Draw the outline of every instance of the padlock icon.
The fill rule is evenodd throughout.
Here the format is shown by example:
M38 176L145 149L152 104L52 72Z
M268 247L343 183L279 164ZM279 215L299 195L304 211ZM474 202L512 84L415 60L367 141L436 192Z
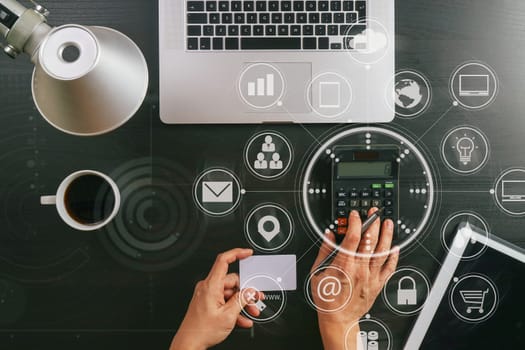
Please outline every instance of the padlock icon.
M397 300L397 305L417 305L417 293L416 282L411 276L405 276L400 279L398 283ZM411 281L411 289L404 289L401 284L406 280Z

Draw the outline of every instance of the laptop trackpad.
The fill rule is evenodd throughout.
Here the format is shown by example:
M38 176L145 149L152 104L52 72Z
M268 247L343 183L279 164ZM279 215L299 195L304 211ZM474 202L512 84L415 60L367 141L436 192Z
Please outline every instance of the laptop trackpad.
M266 113L308 113L312 111L308 105L306 93L312 78L312 64L308 62L248 62L243 65L243 69L239 81L239 86L240 96L246 107L246 113L259 113L263 111Z

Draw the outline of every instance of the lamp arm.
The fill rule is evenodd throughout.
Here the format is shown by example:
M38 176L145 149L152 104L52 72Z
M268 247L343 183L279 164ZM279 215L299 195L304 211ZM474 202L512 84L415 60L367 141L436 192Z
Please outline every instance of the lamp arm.
M37 58L36 54L41 43L52 28L47 23L47 17L49 13L47 9L31 0L30 1L35 7L30 9L25 7L15 0L0 0L0 36L4 38L6 43L2 45L5 53L12 58L16 58L22 51L31 57L31 61L35 63Z

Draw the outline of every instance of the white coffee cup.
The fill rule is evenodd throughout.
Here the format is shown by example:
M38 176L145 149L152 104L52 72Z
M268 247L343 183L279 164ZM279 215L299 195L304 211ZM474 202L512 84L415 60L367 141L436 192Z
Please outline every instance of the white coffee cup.
M119 210L121 197L118 187L110 177L100 172L92 170L82 170L71 174L64 179L59 186L56 195L46 196L42 196L40 200L41 205L55 205L60 216L64 222L73 228L82 231L91 231L99 229L103 227L107 224L115 217ZM109 187L114 198L112 207L104 216L97 219L94 216L93 220L82 220L81 215L75 215L73 207L74 198L68 198L76 193L70 193L73 189L77 192L81 184L80 180L86 181L89 178L100 181L105 186ZM96 208L97 196L101 194L94 191L82 195L87 198L92 195L93 213Z

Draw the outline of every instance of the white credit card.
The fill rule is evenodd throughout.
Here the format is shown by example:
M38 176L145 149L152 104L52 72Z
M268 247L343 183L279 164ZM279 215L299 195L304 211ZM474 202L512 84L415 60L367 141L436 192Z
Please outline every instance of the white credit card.
M297 280L296 259L296 255L259 255L240 260L239 265L240 285L242 289L252 288L262 292L277 291L291 291L297 289Z

